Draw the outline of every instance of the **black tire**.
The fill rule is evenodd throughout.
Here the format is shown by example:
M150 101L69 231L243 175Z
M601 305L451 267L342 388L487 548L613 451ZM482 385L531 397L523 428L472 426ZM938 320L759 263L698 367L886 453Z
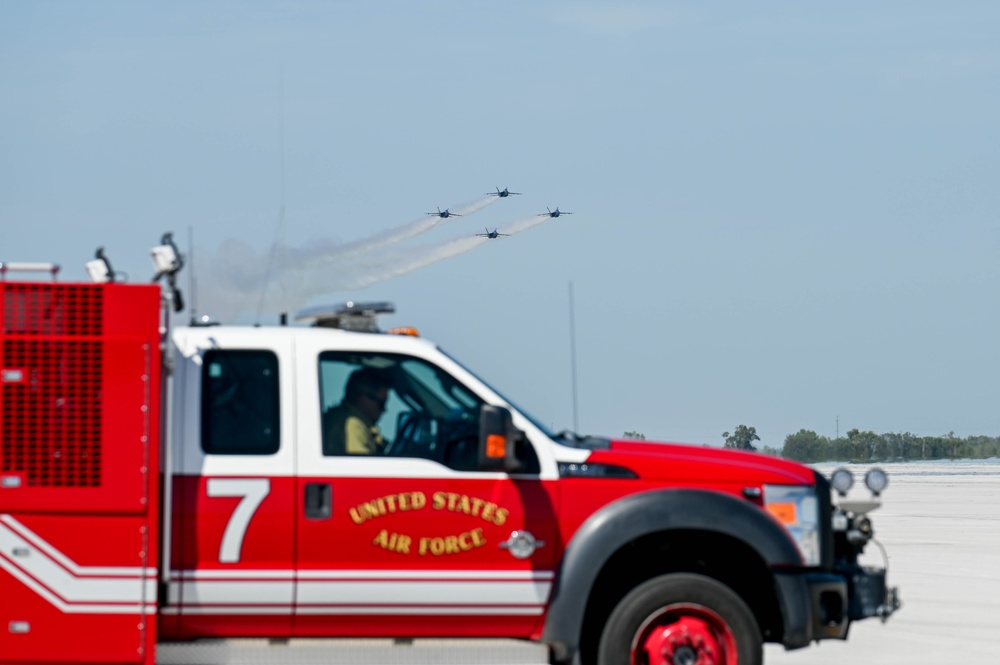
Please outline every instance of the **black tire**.
M657 640L655 626L669 631L671 626L681 626L675 620L700 622L711 629L706 631L720 636L718 643L723 645L709 661L723 665L761 665L763 658L761 633L753 613L744 601L728 587L711 578L696 574L679 573L660 576L646 581L627 594L613 610L603 630L598 649L597 665L640 665L648 662L643 651L638 647ZM681 647L671 646L678 663L697 661L690 658L693 646L687 646L688 653L680 654ZM648 664L672 663L672 659L657 657Z

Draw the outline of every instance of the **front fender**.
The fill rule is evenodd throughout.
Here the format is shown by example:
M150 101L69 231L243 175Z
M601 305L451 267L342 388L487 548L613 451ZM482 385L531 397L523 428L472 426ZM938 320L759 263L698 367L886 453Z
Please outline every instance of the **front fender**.
M756 505L724 493L696 489L651 490L632 495L606 505L587 519L568 543L550 604L541 641L550 645L554 662L568 662L577 651L589 596L597 578L610 557L623 546L640 537L657 532L682 529L712 532L738 539L752 548L769 567L780 566L801 567L803 563L796 547L783 528Z

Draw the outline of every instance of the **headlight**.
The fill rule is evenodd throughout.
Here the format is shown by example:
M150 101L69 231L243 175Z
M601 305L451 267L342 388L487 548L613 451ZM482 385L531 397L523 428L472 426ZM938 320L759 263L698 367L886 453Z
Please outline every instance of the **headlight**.
M819 508L814 488L805 486L764 485L764 506L785 528L790 534L807 566L820 566Z

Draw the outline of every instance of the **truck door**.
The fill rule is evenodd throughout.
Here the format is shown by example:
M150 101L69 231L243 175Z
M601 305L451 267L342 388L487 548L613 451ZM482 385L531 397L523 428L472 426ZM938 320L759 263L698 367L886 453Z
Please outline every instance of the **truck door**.
M208 339L179 363L180 401L177 422L179 454L173 461L172 523L166 633L174 638L290 635L293 599L294 553L294 408L280 386L293 379L291 337L269 338L267 348L228 343L221 349L216 341Z
M540 479L537 459L528 450L524 472L517 475L475 471L480 397L439 367L419 358L394 353L317 352L310 377L304 352L297 391L299 399L298 495L302 500L298 513L295 635L490 635L527 637L537 633L554 578L554 564L559 550L556 533L554 484ZM370 454L352 454L357 447L336 445L334 428L345 426L334 412L352 399L344 392L354 372L380 371L389 388L358 397L361 411L386 398L377 426L385 447Z

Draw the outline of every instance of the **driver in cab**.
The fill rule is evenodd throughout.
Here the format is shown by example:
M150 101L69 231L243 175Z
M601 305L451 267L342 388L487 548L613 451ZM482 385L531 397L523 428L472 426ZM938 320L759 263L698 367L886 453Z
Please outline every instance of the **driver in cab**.
M353 372L346 383L344 400L337 406L325 412L323 419L323 454L327 456L348 455L377 455L383 452L386 444L376 424L384 412L392 382L384 370L368 367L364 367Z

